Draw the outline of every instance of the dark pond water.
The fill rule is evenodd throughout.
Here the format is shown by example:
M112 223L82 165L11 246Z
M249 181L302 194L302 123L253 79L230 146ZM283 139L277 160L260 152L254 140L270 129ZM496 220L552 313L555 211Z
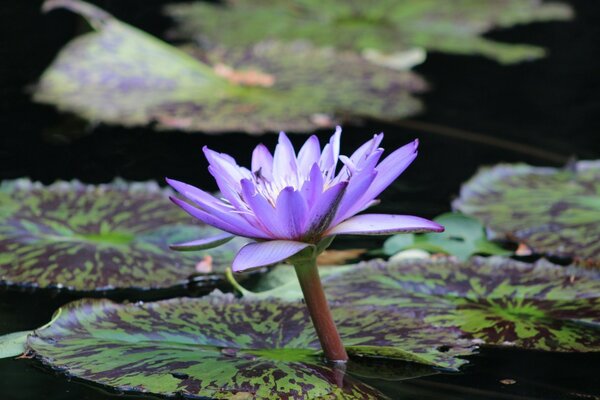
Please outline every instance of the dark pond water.
M447 210L461 183L470 177L479 165L521 161L539 165L559 165L574 157L581 159L600 158L600 7L596 1L571 1L579 16L575 22L534 24L491 33L490 37L510 42L526 42L547 47L551 54L544 60L507 67L479 57L466 57L432 54L424 65L416 69L432 83L432 91L423 96L428 111L411 121L392 125L369 120L362 126L345 126L342 150L350 150L376 132L386 132L385 147L394 148L416 137L421 139L421 151L418 159L396 184L385 192L379 212L393 211L432 217ZM4 30L0 44L0 179L27 177L49 183L57 179L79 179L89 183L107 182L118 176L131 180L161 180L166 175L208 188L212 185L205 172L206 165L200 148L205 145L237 155L241 163L247 163L251 149L259 140L270 146L274 145L276 136L251 137L238 133L220 136L210 136L102 126L92 127L49 107L32 104L26 90L56 53L80 28L77 18L67 12L56 12L44 17L38 12L41 1L5 2L0 6L1 25ZM372 384L391 397L401 399L600 399L600 355L556 354L498 349L483 349L461 373L436 375L401 381L369 380ZM0 360L0 399L39 399L60 400L124 398L77 382L67 382L30 361ZM7 292L0 289L0 334L35 327L46 322L54 309L70 299L64 295ZM159 16L159 7L167 1L147 0L104 0L94 2L124 20L160 36L168 26L168 21ZM358 242L338 242L338 246L378 246L381 240L362 239ZM317 132L323 141L330 135L329 131ZM296 136L291 139L298 144L303 137Z

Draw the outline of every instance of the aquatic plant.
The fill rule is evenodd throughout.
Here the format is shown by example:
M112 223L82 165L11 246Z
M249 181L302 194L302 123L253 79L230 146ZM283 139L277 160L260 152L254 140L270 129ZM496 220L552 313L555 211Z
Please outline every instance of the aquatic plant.
M311 136L296 155L293 145L284 132L280 133L278 144L273 155L262 143L253 152L251 169L240 167L232 157L204 147L204 153L210 165L209 170L215 179L223 197L219 199L201 189L167 178L168 183L190 202L173 197L172 201L197 219L225 231L221 235L171 246L177 250L198 250L220 245L240 235L255 240L242 248L233 260L232 269L238 272L286 261L294 265L306 303L326 357L333 361L346 361L347 356L328 307L316 265L316 258L338 234L354 234L381 235L404 232L422 232L443 231L443 226L419 217L402 215L367 214L355 215L376 203L375 198L401 174L417 156L418 140L414 141L396 150L379 163L384 150L379 147L384 134L376 135L357 149L350 157L340 155L341 128L338 127L327 145L321 150L317 136ZM337 171L338 160L344 165Z

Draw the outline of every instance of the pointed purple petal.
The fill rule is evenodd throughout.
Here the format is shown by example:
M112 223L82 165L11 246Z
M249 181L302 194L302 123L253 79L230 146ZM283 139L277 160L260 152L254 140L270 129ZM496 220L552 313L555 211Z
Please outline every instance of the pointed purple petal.
M339 156L340 144L341 129L338 125L334 134L330 139L329 143L325 145L322 152L319 160L319 164L320 168L324 173L328 180L332 179L334 176Z
M166 182L173 188L182 195L198 204L199 206L209 208L217 208L224 211L229 206L221 200L216 198L212 195L200 189L186 183L171 179L166 178Z
M285 260L312 245L307 243L284 240L273 240L257 243L250 243L243 247L238 253L232 263L232 268L234 272L238 272L254 268L271 265Z
M175 197L170 197L171 201L180 207L189 214L207 224L235 235L253 238L261 238L266 239L270 237L251 225L245 219L239 219L239 216L233 213L225 213L217 214L213 211L210 213L195 207ZM231 219L237 217L238 219Z
M313 164L317 163L319 159L320 155L320 144L318 138L313 134L305 143L300 150L298 154L298 167L300 171L309 171Z
M372 171L365 171L354 176L349 182L346 190L337 210L335 219L333 221L333 225L336 225L340 222L347 219L360 211L366 205L362 202L360 200L377 176L377 172L370 170Z
M260 143L254 150L252 155L251 168L252 172L255 174L260 170L260 174L268 180L272 180L273 158L267 147Z
M216 247L228 242L228 241L232 240L235 236L228 233L224 233L217 236L212 237L208 238L204 238L188 242L168 245L170 249L178 251L194 251L207 249Z
M434 222L416 216L400 215L374 214L362 214L351 218L330 229L326 234L326 236L344 234L377 235L387 235L397 233L441 232L444 230L444 227Z
M314 163L310 171L309 176L307 181L305 181L301 189L301 193L309 207L317 202L318 198L320 197L323 192L323 187L324 183L321 171L317 163Z
M233 158L227 155L213 151L206 146L204 146L203 151L208 161L213 172L213 177L221 179L229 185L235 188L240 188L240 181L243 179L252 179L252 174L245 168L243 168L238 165Z
M371 153L378 149L379 146L384 137L383 132L379 134L374 136L373 138L362 145L352 154L350 158L355 165L360 168L361 163L365 161L369 157Z
M292 144L287 136L284 132L280 132L278 143L274 152L273 169L273 180L282 186L287 186L291 184L297 185L297 164L295 151Z
M284 232L279 232L279 227L277 223L276 214L274 206L266 200L262 194L257 192L253 183L249 180L244 180L241 182L242 186L242 193L244 201L246 202L253 212L256 217L257 222L266 233L273 238L278 237L283 237Z
M331 225L340 202L348 185L348 181L343 181L329 188L318 197L318 200L310 209L307 216L307 224L308 226L306 230L309 236L319 236Z
M408 167L417 156L418 140L416 140L398 149L385 158L375 169L379 173L361 200L364 204L376 197L384 190Z
M307 205L299 191L295 191L294 188L289 186L285 188L280 192L276 202L275 212L276 214L276 224L277 222L279 232L284 232L284 236L281 238L290 239L297 239L303 236L307 214Z

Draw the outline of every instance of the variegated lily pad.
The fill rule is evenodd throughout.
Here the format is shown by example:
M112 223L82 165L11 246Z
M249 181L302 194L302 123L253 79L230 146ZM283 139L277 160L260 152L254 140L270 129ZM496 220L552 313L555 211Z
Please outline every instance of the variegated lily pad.
M467 337L474 338L491 345L514 346L530 349L554 351L574 351L579 352L600 351L600 325L596 325L600 320L600 276L593 272L573 267L565 268L542 260L533 265L499 257L482 258L476 257L467 262L454 261L449 258L434 260L415 259L392 263L376 261L360 265L343 273L327 275L323 280L326 290L331 301L347 305L380 306L397 310L408 310L419 313L426 321L443 326L455 326L461 329Z
M484 38L480 35L496 27L504 27L537 21L564 20L572 18L572 9L565 4L557 2L549 3L538 0L453 0L440 2L436 0L412 0L408 1L380 0L376 2L321 0L284 1L274 0L227 0L225 5L205 2L169 5L165 11L179 23L174 33L179 37L192 38L203 44L223 44L229 47L251 46L264 40L289 40L306 39L319 46L327 46L364 53L367 58L386 65L397 67L406 65L406 58L411 58L411 49L418 48L462 54L480 54L507 64L542 57L545 53L544 48L523 44L508 44Z
M186 214L171 205L167 194L154 183L128 183L121 181L100 185L89 185L76 182L59 182L46 186L26 180L3 182L0 188L0 282L4 285L38 287L42 288L55 287L78 291L90 291L118 289L152 289L167 288L187 283L191 277L197 275L201 285L213 286L220 280L235 254L244 242L240 239L213 250L197 253L183 253L169 250L169 244L215 234L215 229L190 220Z
M533 265L499 257L475 257L464 262L451 258L425 259L409 259L395 262L373 261L352 266L327 268L321 275L328 299L339 306L382 308L390 312L409 313L435 326L458 327L465 337L490 345L510 346L547 351L580 352L600 351L600 274L573 266L566 268L542 260ZM235 288L248 298L261 299L276 297L289 300L302 298L301 291L293 275L286 273L285 267L278 267L271 278L268 274L261 278L263 292L250 292L234 282Z
M73 112L89 120L131 126L153 123L157 128L212 132L239 131L258 133L269 131L308 131L321 127L333 126L346 116L396 119L420 111L420 103L410 93L425 90L424 81L413 73L392 71L369 63L356 54L314 47L306 42L285 43L266 42L247 48L223 49L215 46L207 52L200 52L194 47L187 47L192 56L120 21L89 4L75 0L48 0L45 8L65 7L85 16L95 30L68 43L41 77L34 96L36 101L55 105L63 110Z
M315 398L379 398L376 391L324 363L320 357L320 346L304 304L273 299L265 300L236 299L231 295L215 294L199 299L184 298L152 303L122 305L103 300L82 300L67 305L57 319L48 327L38 330L28 338L27 346L34 356L46 364L68 375L125 391L145 392L171 396L177 394L191 397L230 398L235 395L256 399L288 398L292 399ZM473 350L458 339L456 331L450 328L436 328L404 314L344 307L334 308L333 313L343 340L355 361L370 356L397 358L454 368L465 362L454 356L468 354ZM448 346L449 351L438 350L438 346ZM347 373L352 374L350 363Z
M462 187L460 198L454 202L453 206L462 212L480 218L494 235L509 240L524 244L536 253L565 258L574 259L576 263L600 267L600 185L600 161L582 161L563 169L533 167L523 164L506 164L483 169Z

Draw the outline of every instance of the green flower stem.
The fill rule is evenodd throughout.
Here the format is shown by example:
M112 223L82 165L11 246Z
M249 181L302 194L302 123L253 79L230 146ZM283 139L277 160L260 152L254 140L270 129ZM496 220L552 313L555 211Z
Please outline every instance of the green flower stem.
M348 361L348 356L342 342L330 310L321 282L316 262L316 257L311 257L300 260L294 260L295 269L304 297L305 302L309 311L312 321L326 358L330 361L337 363Z

